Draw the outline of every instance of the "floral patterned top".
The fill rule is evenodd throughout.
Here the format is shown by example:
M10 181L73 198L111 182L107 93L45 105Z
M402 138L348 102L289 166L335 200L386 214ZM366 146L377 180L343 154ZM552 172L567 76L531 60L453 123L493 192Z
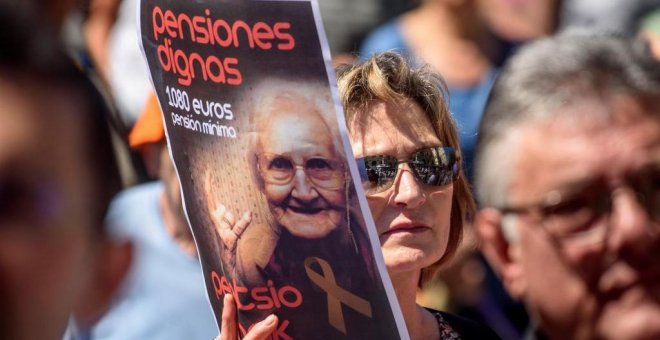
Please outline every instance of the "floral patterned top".
M440 334L440 340L460 340L461 338L460 336L444 318L440 312L432 310L428 310L433 314L437 321Z

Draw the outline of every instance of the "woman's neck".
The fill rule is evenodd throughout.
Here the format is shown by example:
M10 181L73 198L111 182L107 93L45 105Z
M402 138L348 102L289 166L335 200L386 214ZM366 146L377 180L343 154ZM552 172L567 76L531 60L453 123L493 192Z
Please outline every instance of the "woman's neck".
M416 293L421 273L420 269L416 271L390 274L394 289L411 339L439 339L439 332L436 320L431 313L427 311L416 303Z

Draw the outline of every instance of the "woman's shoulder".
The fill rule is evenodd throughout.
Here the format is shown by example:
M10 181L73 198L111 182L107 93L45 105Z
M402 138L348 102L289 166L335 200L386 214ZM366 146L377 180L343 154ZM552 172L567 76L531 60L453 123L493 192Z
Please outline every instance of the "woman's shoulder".
M433 314L438 321L441 333L443 333L441 337L443 339L451 339L452 337L447 329L443 329L443 323L450 326L450 330L453 330L456 334L458 339L468 340L472 339L499 340L500 338L495 332L488 327L468 319L456 315L427 308L427 310Z

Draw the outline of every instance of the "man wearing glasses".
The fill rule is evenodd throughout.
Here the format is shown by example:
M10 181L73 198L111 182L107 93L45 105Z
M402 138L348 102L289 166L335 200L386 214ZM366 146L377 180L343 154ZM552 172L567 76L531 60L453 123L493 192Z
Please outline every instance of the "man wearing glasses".
M484 253L511 295L524 301L535 324L528 338L571 339L660 339L660 64L652 59L643 46L614 37L568 34L539 41L524 48L507 65L494 86L481 129L476 161L476 186L482 208L475 218Z

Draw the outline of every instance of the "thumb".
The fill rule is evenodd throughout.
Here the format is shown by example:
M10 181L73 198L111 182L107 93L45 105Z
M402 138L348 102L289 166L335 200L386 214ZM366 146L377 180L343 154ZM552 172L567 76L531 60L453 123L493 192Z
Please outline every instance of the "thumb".
M249 331L244 338L244 340L261 340L268 339L273 332L275 331L278 324L278 318L274 314L270 314L267 318L256 324Z

